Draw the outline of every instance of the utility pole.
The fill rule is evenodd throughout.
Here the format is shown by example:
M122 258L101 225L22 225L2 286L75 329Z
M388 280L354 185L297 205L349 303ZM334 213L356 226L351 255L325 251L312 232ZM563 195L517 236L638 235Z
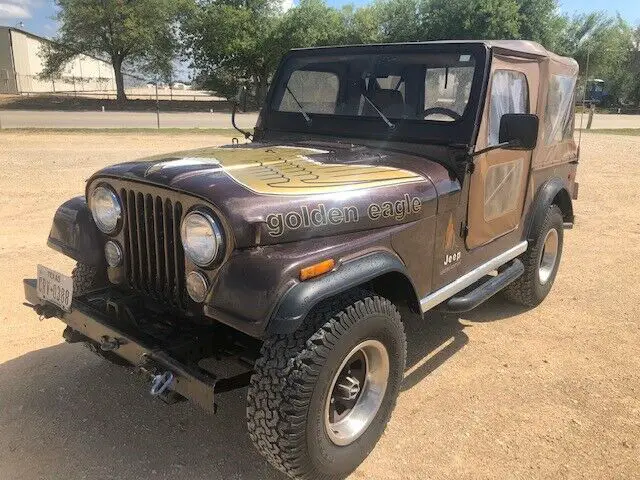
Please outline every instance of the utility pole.
M157 126L158 131L160 128L160 111L159 106L158 85L158 77L156 77L155 85L156 105Z

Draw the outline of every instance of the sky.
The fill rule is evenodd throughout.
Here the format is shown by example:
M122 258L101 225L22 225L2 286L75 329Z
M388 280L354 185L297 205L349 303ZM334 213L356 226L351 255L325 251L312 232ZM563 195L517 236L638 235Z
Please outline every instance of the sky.
M38 35L49 37L54 36L57 30L57 25L54 19L55 9L53 0L0 0L0 25L18 27ZM640 24L640 0L559 0L561 12L569 14L588 12L596 10L605 11L610 14L620 13L627 21L634 25ZM328 4L338 7L348 3L359 5L367 4L370 0L327 0ZM290 5L293 0L283 0L283 4Z

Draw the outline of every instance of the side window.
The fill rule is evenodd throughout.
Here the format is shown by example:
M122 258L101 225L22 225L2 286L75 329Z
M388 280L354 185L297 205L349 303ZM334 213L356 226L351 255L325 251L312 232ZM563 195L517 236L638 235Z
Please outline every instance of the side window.
M496 70L493 74L491 89L489 118L488 127L488 145L496 145L499 141L499 131L501 116L508 113L528 113L529 109L529 94L526 76L521 72L509 70Z
M324 71L302 70L296 70L290 75L285 92L278 108L279 111L292 112L298 112L299 108L293 96L299 101L305 111L312 113L319 113L330 114L335 113L339 88L339 80L336 74Z
M486 222L502 216L514 210L517 206L519 198L521 181L524 165L524 157L511 162L497 164L488 168L485 179L484 204L484 215Z
M545 112L544 129L545 127L545 142L547 145L560 142L566 139L571 138L573 134L574 112L574 92L576 81L576 77L563 76L559 75L552 75L550 81Z

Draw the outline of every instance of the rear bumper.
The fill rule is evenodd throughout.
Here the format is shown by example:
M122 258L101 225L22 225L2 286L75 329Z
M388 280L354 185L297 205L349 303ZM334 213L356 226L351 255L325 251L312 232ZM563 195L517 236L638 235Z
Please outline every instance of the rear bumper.
M174 376L168 388L211 412L215 412L214 391L217 382L221 379L198 366L199 359L189 355L204 344L211 345L210 337L193 335L189 339L182 336L174 335L170 338L175 338L174 351L155 338L131 327L127 328L115 321L113 317L92 307L88 302L84 302L80 299L74 299L70 312L65 312L38 298L35 279L24 279L25 299L37 312L46 316L55 316L68 325L73 331L73 335L81 341L87 340L97 348L115 354L151 376L169 372ZM223 380L242 380L235 377L246 377L251 368L247 367L247 372L235 376Z

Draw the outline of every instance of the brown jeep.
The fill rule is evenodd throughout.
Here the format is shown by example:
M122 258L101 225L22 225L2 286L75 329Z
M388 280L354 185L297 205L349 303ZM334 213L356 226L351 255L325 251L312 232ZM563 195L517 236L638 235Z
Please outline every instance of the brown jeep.
M90 177L84 194L62 204L55 216L47 245L78 261L71 278L39 265L37 279L24 280L26 299L42 317L58 317L67 324L63 337L69 342L84 342L97 353L113 361L131 364L152 377L151 393L169 401L187 398L213 412L214 393L247 386L247 424L254 445L273 465L294 478L338 478L353 470L374 447L391 415L404 376L406 351L405 333L398 306L406 303L414 312L470 310L503 289L507 298L529 307L539 304L551 290L561 257L564 229L573 224L572 198L577 198L576 169L579 155L574 140L574 92L578 70L576 61L554 55L536 43L521 41L455 41L292 50L280 63L250 143L191 151L111 166Z

